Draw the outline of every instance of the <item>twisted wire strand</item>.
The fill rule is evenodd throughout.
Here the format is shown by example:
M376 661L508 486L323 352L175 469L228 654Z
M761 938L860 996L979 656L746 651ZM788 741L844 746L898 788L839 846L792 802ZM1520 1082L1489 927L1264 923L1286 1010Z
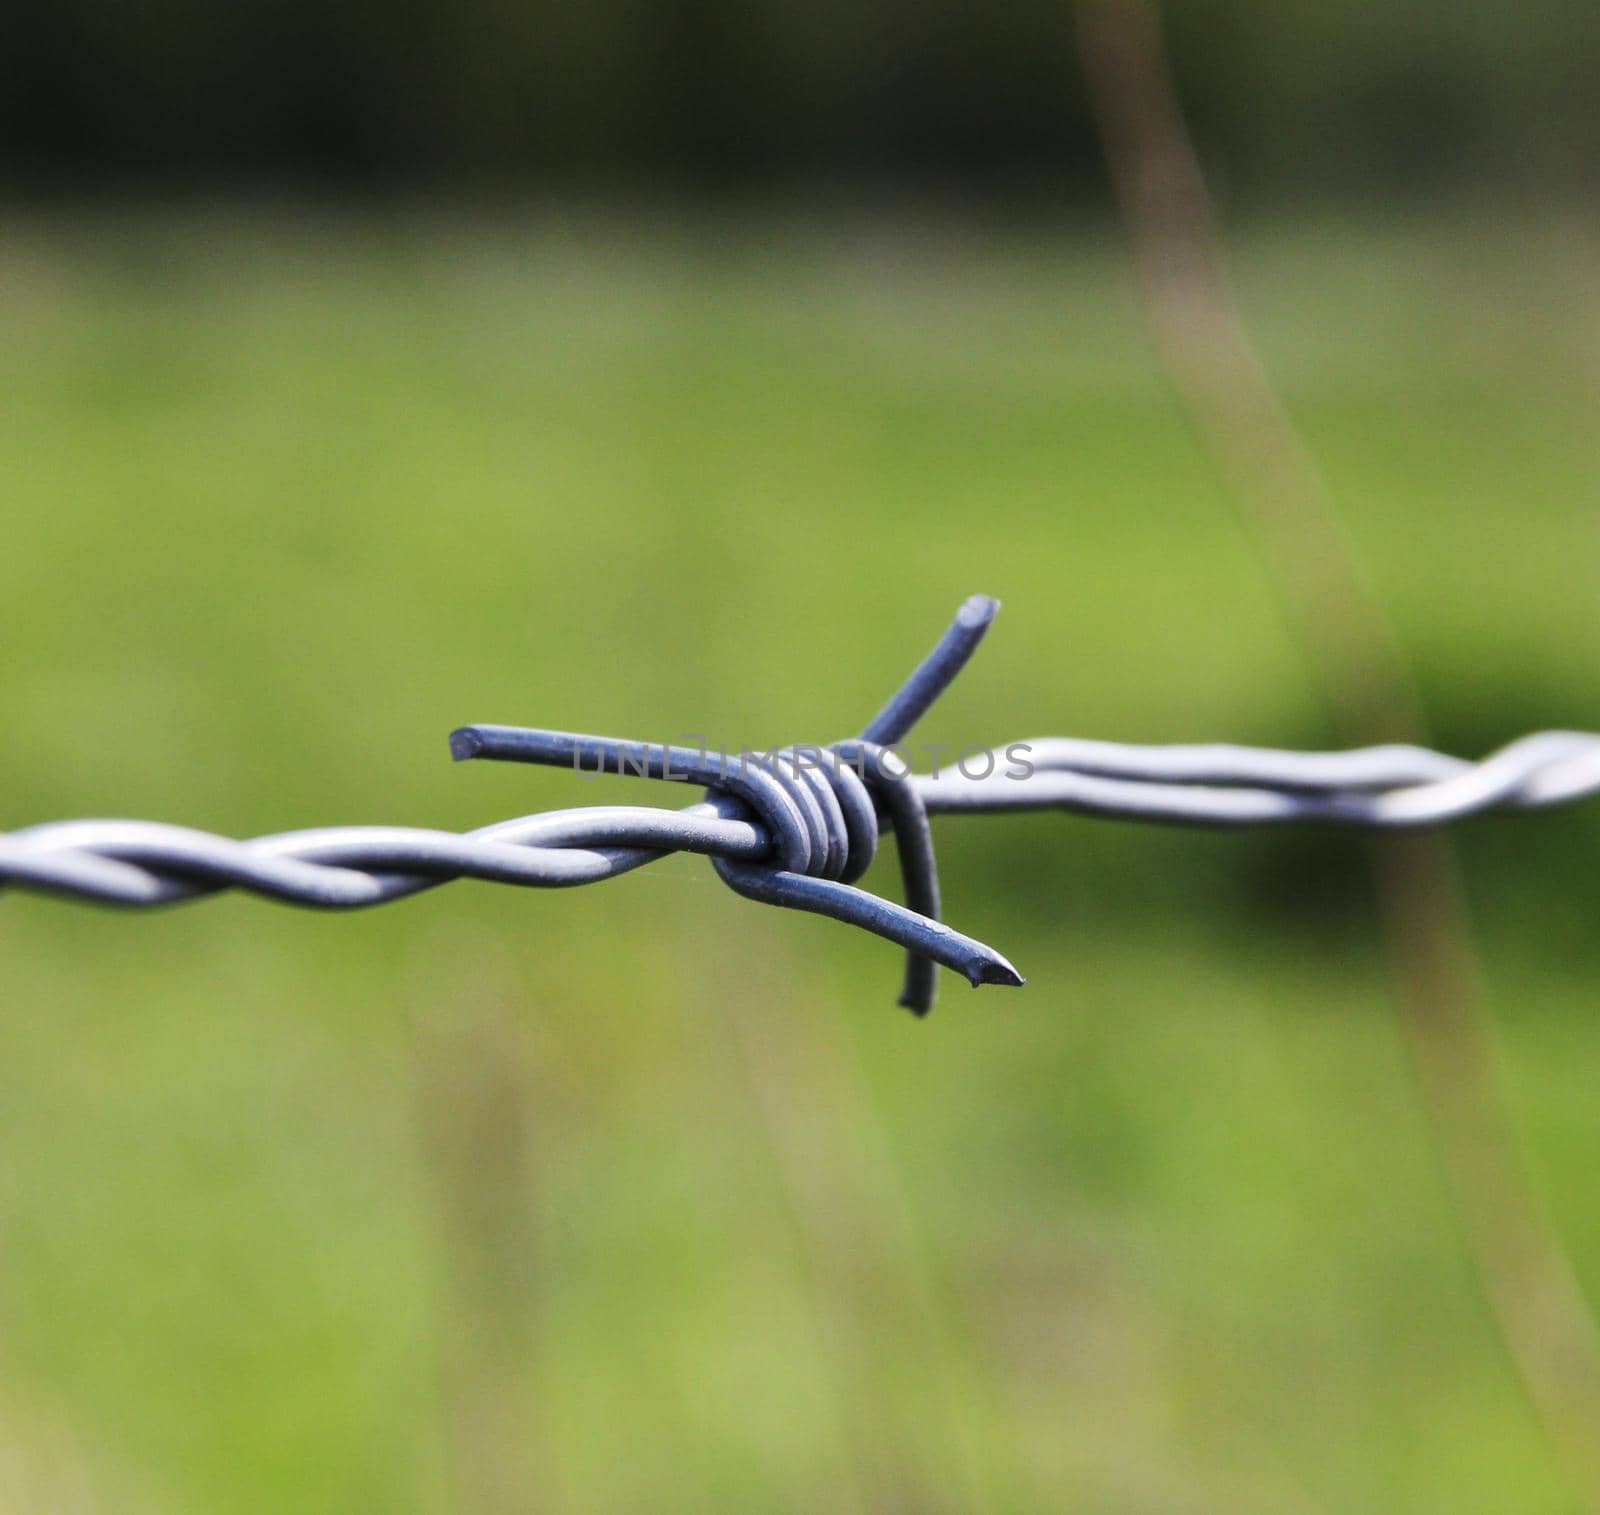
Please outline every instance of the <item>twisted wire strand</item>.
M976 778L957 767L924 776L896 772L885 757L969 660L999 604L974 595L938 644L860 736L823 749L790 747L737 763L701 750L536 729L471 725L452 734L452 754L703 784L706 798L686 807L592 806L524 816L463 833L392 826L327 827L238 840L180 826L131 820L71 820L0 833L0 889L16 887L123 906L157 906L236 889L304 907L345 910L387 903L463 878L530 887L572 887L610 879L678 851L706 855L732 889L758 901L830 916L898 942L909 952L901 1003L922 1014L933 1004L936 964L960 970L973 984L1023 982L1001 954L943 924L929 816L1051 810L1160 823L1236 826L1305 822L1383 829L1438 825L1487 810L1542 808L1600 792L1600 735L1554 731L1525 736L1476 763L1419 747L1392 745L1319 754L1219 744L1147 746L1058 737L1011 744ZM895 834L907 904L897 904L855 886L875 855L884 824Z
M1125 819L1211 826L1312 822L1380 829L1436 826L1487 810L1540 808L1569 802L1600 791L1600 735L1555 731L1524 736L1475 763L1420 747L1395 745L1316 753L1217 744L1148 746L1048 737L1014 745L1025 752L1035 772L1024 780L993 774L973 780L956 771L916 780L929 813L981 813L1049 809Z

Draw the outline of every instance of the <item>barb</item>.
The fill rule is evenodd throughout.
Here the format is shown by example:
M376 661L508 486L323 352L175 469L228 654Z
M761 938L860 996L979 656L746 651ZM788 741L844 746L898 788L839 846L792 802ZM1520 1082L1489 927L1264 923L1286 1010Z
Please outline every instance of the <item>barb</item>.
M607 880L679 851L707 855L729 887L756 901L826 915L906 946L909 961L901 1003L923 1015L934 1002L935 964L961 971L973 984L1022 984L1021 976L999 952L943 924L929 816L1047 810L1162 823L1228 826L1307 822L1385 829L1433 826L1485 810L1546 807L1600 792L1600 736L1554 731L1525 737L1476 764L1416 746L1390 745L1319 754L1227 745L1145 746L1056 737L1009 744L1005 772L992 755L981 778L958 767L927 776L895 771L885 749L905 736L965 665L992 621L999 602L977 595L965 603L949 631L858 739L731 758L697 749L538 729L474 724L451 734L455 758L515 761L704 785L705 799L678 810L600 805L510 819L466 833L402 827L330 827L240 841L165 823L79 819L0 833L0 884L124 906L167 905L235 888L300 906L338 910L388 903L463 878L530 887L569 887ZM898 904L855 886L872 861L885 823L895 835L907 904Z

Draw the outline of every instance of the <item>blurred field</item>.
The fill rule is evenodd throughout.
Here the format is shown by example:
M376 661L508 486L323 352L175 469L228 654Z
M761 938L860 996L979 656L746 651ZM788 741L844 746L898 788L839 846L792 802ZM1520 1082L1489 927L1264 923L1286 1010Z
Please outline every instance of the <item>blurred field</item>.
M1020 994L947 985L928 1025L893 1010L898 954L840 927L749 906L688 857L593 890L536 895L465 884L359 918L329 919L237 898L141 919L17 896L0 910L0 1495L16 1510L407 1512L1359 1511L1556 1512L1570 1507L1480 1304L1412 1093L1352 844L1323 835L1192 835L1055 817L942 823L947 913L1006 952L1031 979ZM970 591L1006 601L994 635L924 733L962 743L1047 734L1325 744L1318 691L1225 500L1152 371L1120 246L1104 230L983 230L939 222L347 216L278 210L13 219L0 238L0 827L72 815L146 815L244 834L340 820L466 826L636 788L447 760L448 729L474 718L743 743L828 739L858 726ZM1475 753L1530 728L1600 722L1600 237L1588 222L1501 209L1263 227L1238 245L1242 301L1409 647L1442 745ZM1537 1181L1598 1299L1596 808L1470 826L1461 838L1515 1110Z

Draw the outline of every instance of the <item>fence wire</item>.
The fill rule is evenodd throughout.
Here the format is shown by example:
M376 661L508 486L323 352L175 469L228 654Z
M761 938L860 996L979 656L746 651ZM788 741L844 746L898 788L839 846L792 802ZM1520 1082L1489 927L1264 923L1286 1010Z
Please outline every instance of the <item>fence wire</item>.
M569 887L607 880L678 851L705 855L732 889L754 900L829 916L902 944L909 954L901 1003L921 1015L933 1006L937 964L962 972L974 985L1024 982L998 951L943 924L929 816L1052 810L1153 822L1225 827L1307 822L1380 829L1434 826L1485 810L1550 807L1600 791L1600 736L1566 732L1530 734L1476 763L1406 744L1313 754L1221 744L1144 746L1063 737L1010 743L976 776L954 763L931 775L909 773L891 752L965 665L992 622L999 602L974 595L930 653L857 739L750 755L527 728L475 724L451 734L455 758L517 761L703 785L706 798L682 809L596 805L514 818L465 833L390 826L327 827L238 840L167 823L85 819L36 825L0 835L0 887L18 887L120 906L157 906L236 889L307 907L342 911L390 902L463 878L534 887ZM855 886L873 860L885 825L894 835L907 903L895 903Z

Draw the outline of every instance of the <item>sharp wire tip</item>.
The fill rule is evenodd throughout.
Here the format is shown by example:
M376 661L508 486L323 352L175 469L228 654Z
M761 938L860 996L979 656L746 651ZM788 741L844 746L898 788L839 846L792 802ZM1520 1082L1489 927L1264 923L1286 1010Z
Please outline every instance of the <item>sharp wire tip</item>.
M449 740L452 759L456 761L469 760L479 755L483 749L482 738L475 727L468 726L458 729L451 733Z
M981 594L973 594L963 603L957 618L962 625L971 628L988 625L995 617L1001 607L1001 601L994 597Z
M1025 985L1025 978L1005 959L997 954L992 959L974 961L967 969L967 975L973 987L992 985L1019 987Z

